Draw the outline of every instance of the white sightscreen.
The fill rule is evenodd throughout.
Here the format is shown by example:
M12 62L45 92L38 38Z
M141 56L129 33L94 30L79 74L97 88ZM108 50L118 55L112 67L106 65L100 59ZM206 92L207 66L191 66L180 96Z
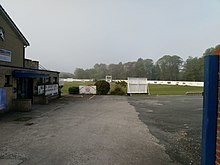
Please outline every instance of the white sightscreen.
M147 78L130 78L129 76L128 80L128 84L127 82L128 88L126 89L128 89L127 93L148 93L148 87Z

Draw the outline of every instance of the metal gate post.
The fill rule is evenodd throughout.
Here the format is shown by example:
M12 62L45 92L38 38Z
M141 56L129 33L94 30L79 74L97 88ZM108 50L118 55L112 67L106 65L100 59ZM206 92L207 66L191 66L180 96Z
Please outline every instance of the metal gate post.
M213 165L215 164L216 144L216 124L217 120L218 102L218 77L219 59L218 61L219 56L215 55L211 55L204 57L205 62L204 69L204 94L203 107L203 111L202 142L202 157L201 164L204 165Z

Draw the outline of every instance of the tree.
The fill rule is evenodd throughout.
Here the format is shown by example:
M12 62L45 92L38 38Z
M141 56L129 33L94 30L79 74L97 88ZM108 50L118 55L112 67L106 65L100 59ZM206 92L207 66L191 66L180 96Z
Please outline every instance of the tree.
M210 55L212 55L214 51L214 48L212 47L207 49L206 49L204 53L203 52L203 56Z
M183 76L184 80L195 81L203 81L204 66L203 57L199 58L196 57L192 58L194 57L189 57L186 61L184 65L183 74Z
M105 64L95 64L94 66L95 72L96 72L94 76L96 76L93 78L98 79L105 79L105 77L107 74L107 65Z
M153 78L154 64L152 59L146 59L142 62L144 62L145 70L145 74L148 79L152 79Z
M160 80L160 68L158 64L155 64L152 69L152 80Z
M75 76L71 73L65 72L60 72L59 77L62 78L73 78Z
M217 46L206 49L204 53L203 52L203 56L209 55L213 55L215 50L220 50L220 44L218 45Z
M144 64L144 60L141 58L139 58L135 64L135 76L138 77L146 77L146 69Z
M86 78L93 79L94 79L96 75L96 72L94 68L90 69L87 69L85 70L86 74L87 75L89 76Z
M180 67L181 68L183 62L182 58L176 55L171 56L169 55L165 55L157 61L156 65L158 65L160 72L160 79L163 80L178 80L179 78Z
M84 69L80 68L76 68L74 73L74 77L80 79L84 79L88 78L88 76Z
M215 49L216 50L220 50L220 44L216 46Z
M124 64L125 76L128 77L134 77L136 75L135 68L135 63L137 62L129 62Z
M134 72L135 72L134 76L139 77L147 77L148 79L152 79L153 69L154 66L153 61L152 59L145 59L139 58L135 64Z
M108 74L112 76L114 80L115 79L124 79L126 78L125 73L124 65L120 62L119 64L110 64L108 67Z
M174 80L178 80L179 78L180 69L181 69L183 62L182 58L176 55L172 55L174 56L171 56L170 61L170 71L171 79Z
M125 67L124 66L121 61L118 65L117 70L118 68L118 74L117 78L120 79L126 79Z

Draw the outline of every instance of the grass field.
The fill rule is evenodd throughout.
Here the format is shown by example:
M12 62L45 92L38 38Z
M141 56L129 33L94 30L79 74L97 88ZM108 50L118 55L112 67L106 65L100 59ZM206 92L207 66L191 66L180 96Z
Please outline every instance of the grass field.
M199 87L183 86L171 85L167 85L149 84L150 95L185 95L187 91L188 92L201 92L203 91L203 87ZM84 82L86 83L78 82L66 82L65 81L64 86L62 89L62 94L68 94L68 91L69 87L77 87L81 85L90 85L95 83L93 82ZM115 86L114 85L112 82L111 87Z
M185 95L187 91L188 92L203 92L203 87L196 87L186 86L170 85L157 85L151 84L149 85L150 95Z
M64 94L64 95L68 94L68 91L69 87L79 87L81 85L90 85L95 83L93 82L83 82L85 83L81 82L64 82L64 85L62 89L61 90L62 94Z

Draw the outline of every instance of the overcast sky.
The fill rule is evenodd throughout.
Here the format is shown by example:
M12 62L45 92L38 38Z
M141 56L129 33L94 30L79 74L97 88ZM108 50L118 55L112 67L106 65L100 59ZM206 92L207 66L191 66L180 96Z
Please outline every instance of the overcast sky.
M220 0L124 0L0 0L0 3L30 43L32 45L26 49L26 58L29 58L40 61L41 65L48 69L62 71L73 72L76 67L83 68L91 68L97 63L104 63L106 64L133 61L135 61L139 58L148 58L152 59L156 62L159 58L166 54L173 55L180 55L184 60L191 56L201 56L205 49L212 47L220 43L220 23L219 19L220 13Z

